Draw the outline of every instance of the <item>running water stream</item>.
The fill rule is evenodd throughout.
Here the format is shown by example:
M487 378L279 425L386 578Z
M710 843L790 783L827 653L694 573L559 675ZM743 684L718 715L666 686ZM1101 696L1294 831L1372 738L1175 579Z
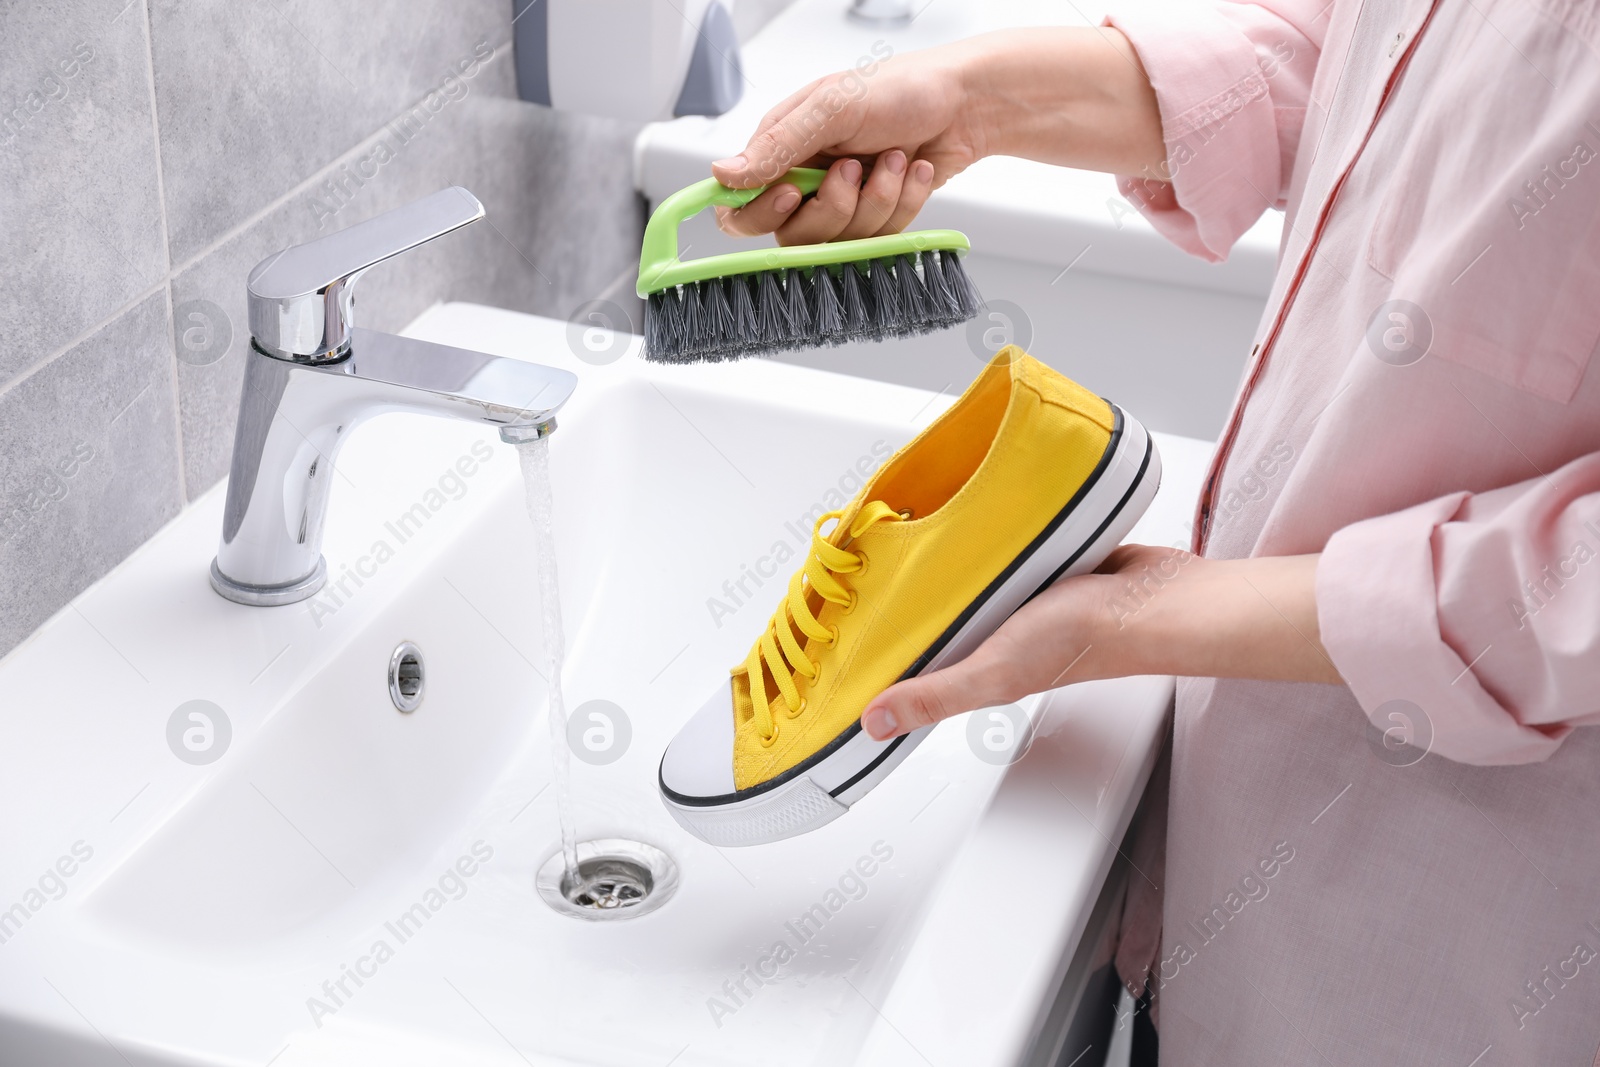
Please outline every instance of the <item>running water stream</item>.
M570 755L567 738L567 717L561 680L564 661L564 634L560 603L553 520L553 499L549 463L549 437L543 437L517 445L524 482L527 508L532 522L547 659L548 681L548 723L563 854L568 884L575 890L579 883L575 828L570 785Z

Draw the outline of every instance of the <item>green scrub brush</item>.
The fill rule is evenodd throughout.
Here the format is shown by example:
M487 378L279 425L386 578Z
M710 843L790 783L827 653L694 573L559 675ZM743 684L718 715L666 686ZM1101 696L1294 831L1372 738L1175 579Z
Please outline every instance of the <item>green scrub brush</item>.
M681 363L728 360L769 351L836 345L855 340L880 340L929 332L972 319L984 305L960 261L971 246L965 235L955 230L929 230L812 245L758 249L683 262L678 257L678 225L712 205L743 206L765 189L732 190L712 178L688 187L665 199L650 218L644 237L637 291L646 300L645 357L652 361ZM781 178L808 195L817 191L826 171L799 167Z

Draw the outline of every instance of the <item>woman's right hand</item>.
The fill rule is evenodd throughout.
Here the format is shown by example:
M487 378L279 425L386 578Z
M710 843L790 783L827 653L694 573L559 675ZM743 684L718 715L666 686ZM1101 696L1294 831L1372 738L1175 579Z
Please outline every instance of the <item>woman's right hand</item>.
M712 163L714 177L732 189L767 185L795 166L827 167L828 173L816 195L802 204L799 190L787 182L774 185L742 209L718 208L718 222L723 231L740 237L774 233L780 245L807 244L899 232L910 223L933 190L986 153L982 133L967 100L963 70L971 47L960 43L873 62L814 81L769 111L741 155Z
M1067 166L1161 177L1166 153L1156 95L1131 43L1114 28L1058 26L999 31L932 49L858 64L856 68L815 81L770 110L742 154L712 163L713 176L732 188L748 189L772 183L794 166L827 167L828 174L814 197L804 201L794 184L777 183L741 209L718 208L719 227L736 237L774 233L780 245L805 244L899 232L910 223L933 190L986 154L1006 154Z

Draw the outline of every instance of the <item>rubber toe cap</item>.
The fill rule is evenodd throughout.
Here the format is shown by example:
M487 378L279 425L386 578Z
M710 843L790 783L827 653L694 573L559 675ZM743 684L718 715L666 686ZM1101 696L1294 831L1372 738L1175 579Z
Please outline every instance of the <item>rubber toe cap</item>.
M705 799L732 795L735 791L733 768L734 719L731 687L732 681L730 677L722 683L672 740L664 753L660 768L660 784L665 792L689 799Z

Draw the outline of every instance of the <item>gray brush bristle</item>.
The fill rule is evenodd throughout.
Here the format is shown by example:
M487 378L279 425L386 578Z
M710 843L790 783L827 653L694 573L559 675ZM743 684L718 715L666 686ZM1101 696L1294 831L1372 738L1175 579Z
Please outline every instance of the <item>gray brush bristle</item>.
M812 328L813 319L810 309L809 283L801 270L792 268L785 273L783 286L784 304L784 320L783 348L795 343L802 343Z
M788 323L783 282L775 272L762 272L754 276L756 291L756 308L759 340L762 347L770 348L783 345L789 340L791 333Z
M728 360L765 352L916 335L956 325L977 315L984 303L955 251L926 252L815 268L757 272L688 283L650 294L646 300L645 357L653 361L683 363Z
M753 279L747 276L734 276L726 279L730 305L733 313L735 333L729 344L730 354L744 354L747 350L762 347L762 335L751 287Z
M700 287L698 283L683 286L681 293L681 305L683 312L683 326L679 334L679 343L682 347L695 342L705 332L705 319L702 295L700 291Z
M664 291L650 294L647 301L645 320L646 350L654 352L677 351L681 345L684 316L677 289L675 287Z
M940 263L941 253L922 253L923 279L931 302L936 309L936 313L946 321L952 323L962 321L959 300L946 281L944 271Z
M960 262L960 257L952 253L941 253L939 258L947 287L954 294L956 308L964 321L977 315L983 307L983 301Z
M816 267L811 278L810 323L812 331L810 343L818 345L838 345L845 334L843 299L839 281L826 267Z
M728 300L725 278L716 278L700 282L709 357L717 359L727 358L729 348L737 343L742 336L737 331L737 323Z
M868 278L871 289L875 323L880 337L903 336L898 326L904 319L898 286L890 260L881 259L872 261Z
M874 318L869 282L864 275L869 269L866 264L846 263L841 266L839 278L844 321L843 328L846 335L877 340L883 335Z
M901 255L896 258L894 272L904 321L910 324L937 321L939 311L934 305L918 272L915 256ZM916 332L914 325L909 332Z

